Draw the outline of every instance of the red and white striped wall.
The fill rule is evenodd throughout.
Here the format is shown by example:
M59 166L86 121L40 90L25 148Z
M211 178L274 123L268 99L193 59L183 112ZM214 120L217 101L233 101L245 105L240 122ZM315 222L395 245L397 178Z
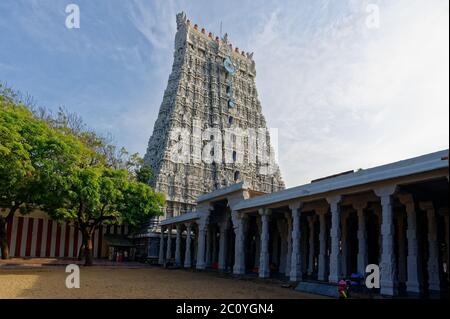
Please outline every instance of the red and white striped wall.
M11 257L59 257L76 258L82 241L81 232L75 230L75 228L67 223L59 223L46 217L45 213L39 212L34 212L29 215L25 215L16 214L12 223L7 223L7 233ZM108 253L107 247L103 238L103 234L117 234L128 235L128 225L121 226L117 225L112 226L108 225L104 225L95 231L93 238L93 245L94 249L93 254L95 258L100 258L107 257Z

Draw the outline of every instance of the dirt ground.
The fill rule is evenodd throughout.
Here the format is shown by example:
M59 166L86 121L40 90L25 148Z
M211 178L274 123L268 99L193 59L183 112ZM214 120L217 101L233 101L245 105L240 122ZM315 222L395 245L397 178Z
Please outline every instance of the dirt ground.
M256 279L246 280L229 277L216 273L210 273L181 270L170 270L157 267L149 267L138 269L98 267L80 268L81 287L77 289L67 289L65 283L67 274L63 266L34 269L0 269L0 298L180 298L185 299L194 298L249 298L253 299L266 298L322 298L318 296L298 292L290 288L283 288L280 283L268 282L263 282Z

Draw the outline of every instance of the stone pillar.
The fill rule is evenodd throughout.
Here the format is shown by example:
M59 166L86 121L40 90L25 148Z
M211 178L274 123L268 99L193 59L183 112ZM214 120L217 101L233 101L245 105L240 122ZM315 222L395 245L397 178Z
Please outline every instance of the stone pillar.
M219 249L219 259L218 266L219 270L223 271L226 270L227 247L227 237L228 225L228 221L225 221L220 224L220 228Z
M328 208L324 208L322 209L317 209L316 212L319 216L320 230L319 238L320 246L319 250L318 269L318 280L325 281L326 279L326 246L327 242L326 233L326 215Z
M408 248L407 257L407 275L406 290L411 293L420 294L422 289L421 282L421 273L420 264L418 258L418 249L417 226L417 216L415 204L412 195L408 194L400 194L397 196L399 200L405 207L407 215L407 244Z
M260 254L261 240L260 236L261 232L261 220L260 218L256 218L257 232L255 236L256 251L255 252L255 267L259 268L260 260Z
M314 271L314 265L315 247L314 242L315 236L315 229L314 224L315 220L315 216L310 216L308 217L309 231L309 250L308 271L308 275L312 275Z
M217 262L218 261L217 258L217 232L216 227L213 227L211 231L212 231L212 251L211 264L213 264Z
M448 209L446 215L444 215L445 229L445 233L446 249L447 247L446 254L447 273L448 275L449 273L449 265L450 261L449 250L449 218Z
M164 228L162 225L160 228L161 235L160 233L160 243L159 254L159 258L158 262L160 265L164 264Z
M301 203L291 204L290 207L292 214L292 249L291 262L290 281L297 281L301 280L301 260L302 262L301 256L302 252L300 250L300 227L301 207Z
M279 237L277 233L276 232L271 235L269 230L269 237L273 236L272 237L272 254L273 255L269 256L269 263L271 261L277 264L278 264L278 254L279 256L278 247L278 243Z
M380 270L380 294L392 296L397 293L396 274L396 261L394 249L394 234L395 232L393 220L393 202L392 195L396 189L395 185L374 190L376 195L380 197L382 210L382 223L381 227L382 243L382 250Z
M286 262L285 275L289 277L291 266L292 244L292 218L290 213L285 213L285 215L287 226L287 235L286 233L287 239L287 247Z
M186 226L186 241L185 254L184 267L186 268L190 268L191 266L191 226L192 224L191 223L187 223Z
M198 252L198 227L197 229L193 229L193 238L192 238L194 250L193 248L193 264L196 265L197 258Z
M205 269L206 265L205 260L205 242L206 232L208 225L207 217L203 217L197 221L198 227L198 240L197 259L196 268L199 269Z
M379 224L379 227L380 233L378 237L378 245L379 249L378 254L378 264L381 264L382 246L382 236L381 231L382 215L381 211L382 211L381 207L381 203L380 205L374 205L373 209L373 213L377 216Z
M259 278L267 278L270 276L269 257L269 220L271 212L269 209L259 209L259 213L261 217L261 229L262 227L261 236L261 246L260 257Z
M246 226L247 216L242 213L236 211L232 211L232 219L233 227L235 234L235 257L233 271L234 274L239 275L245 274L245 230Z
M428 227L428 241L429 249L427 266L428 270L428 286L429 290L435 292L439 292L441 288L440 285L439 253L438 241L437 236L437 228L436 215L434 207L432 202L420 202L420 208L425 211L426 211L427 215Z
M176 226L176 240L175 259L175 264L178 266L182 265L181 264L181 235L182 231L181 226L182 225L178 224Z
M342 212L341 225L342 232L341 233L341 274L342 278L347 276L347 272L348 266L347 268L348 252L348 244L347 240L348 236L348 229L347 224L348 212Z
M330 232L331 242L330 265L329 277L329 281L335 283L339 282L339 278L341 271L341 254L339 244L341 234L340 225L340 206L339 204L341 200L340 196L333 197L327 198L327 202L330 204L331 220L331 228Z
M357 236L358 240L357 269L358 273L364 275L366 267L368 264L367 238L366 222L366 218L364 210L367 206L367 202L357 202L352 204L352 205L357 212L358 224Z
M404 221L404 216L399 216L398 219L398 274L398 280L403 283L406 282L407 278L406 271L406 243L404 229L405 222Z
M287 243L286 224L284 220L282 219L276 219L276 224L278 232L280 239L279 263L279 272L281 273L285 273L286 265ZM272 256L272 261L277 260L274 254ZM274 236L278 236L276 232L274 232ZM273 242L277 243L276 241Z
M166 250L166 260L169 261L170 261L171 257L172 257L171 244L172 226L169 226L168 229L167 245Z
M206 232L206 250L205 265L206 267L210 267L211 266L212 258L212 231L211 227L207 227Z
M308 240L307 231L308 225L307 221L303 223L301 220L300 225L301 229L300 230L300 241L301 249L300 247L301 255L301 272L302 276L307 273L308 264L307 261L308 253L307 255L308 247Z

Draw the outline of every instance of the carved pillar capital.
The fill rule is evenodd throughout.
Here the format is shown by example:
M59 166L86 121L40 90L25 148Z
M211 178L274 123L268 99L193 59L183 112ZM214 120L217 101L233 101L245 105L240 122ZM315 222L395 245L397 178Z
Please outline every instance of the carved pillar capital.
M287 230L290 231L292 229L293 217L290 213L286 212L285 212L284 216L285 216L287 226Z
M358 201L352 202L352 206L359 214L360 212L362 213L365 208L366 210L368 202L366 201L360 200Z
M399 194L396 196L402 205L404 205L408 214L413 213L415 210L415 205L413 196L410 194Z
M314 224L314 221L315 223L317 216L315 215L311 215L313 216L308 216L307 218L308 222L310 225Z
M237 211L232 211L231 216L231 222L232 220L233 228L235 229L242 226L246 221L248 218L249 217L245 214L241 212Z
M320 216L323 215L327 214L329 210L329 207L325 205L321 206L318 206L314 208L315 213Z
M387 186L376 188L373 190L375 194L379 197L380 197L382 205L387 204L387 202L388 200L390 204L391 198L391 196L395 193L397 189L397 185L389 185Z
M342 198L342 196L338 195L337 196L327 197L326 199L332 209L336 207L341 202Z
M303 203L301 202L297 202L289 204L289 207L292 212L292 213L300 211L303 206Z
M205 231L209 224L209 220L208 216L203 216L195 222L197 223L199 229L199 233L201 231Z
M258 210L258 214L263 217L264 216L270 216L272 212L272 210L267 208L261 208L259 209Z
M185 222L184 224L186 228L190 230L192 226L192 222Z
M434 206L432 201L427 201L425 202L419 202L419 205L420 209L421 209L427 212L434 211Z

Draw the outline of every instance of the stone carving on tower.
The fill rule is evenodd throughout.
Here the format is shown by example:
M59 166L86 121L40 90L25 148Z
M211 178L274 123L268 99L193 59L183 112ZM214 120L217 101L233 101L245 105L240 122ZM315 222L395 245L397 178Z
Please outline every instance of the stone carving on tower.
M176 15L177 31L175 37L175 45L173 66L149 143L144 160L153 170L153 175L149 182L157 191L166 194L166 217L176 216L194 210L197 196L243 181L253 190L267 193L285 189L278 166L275 162L269 134L258 97L255 82L256 71L252 53L240 52L238 48L233 49L226 33L222 39L192 24L183 12Z

